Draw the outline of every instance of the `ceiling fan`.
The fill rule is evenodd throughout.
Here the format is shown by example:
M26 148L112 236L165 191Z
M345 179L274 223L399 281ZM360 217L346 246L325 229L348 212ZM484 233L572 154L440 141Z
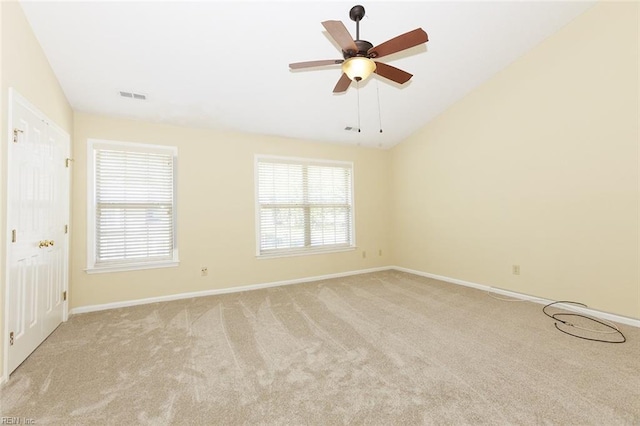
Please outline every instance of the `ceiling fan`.
M428 42L427 33L421 28L402 34L374 47L371 43L365 40L360 40L359 29L359 22L365 15L364 6L356 5L349 12L350 19L356 22L356 39L354 40L342 22L330 20L321 23L329 34L341 48L344 59L308 61L288 64L292 70L306 68L342 64L343 73L333 91L335 93L345 92L353 81L365 80L373 73L391 80L400 84L404 84L411 78L412 74L387 64L373 60Z

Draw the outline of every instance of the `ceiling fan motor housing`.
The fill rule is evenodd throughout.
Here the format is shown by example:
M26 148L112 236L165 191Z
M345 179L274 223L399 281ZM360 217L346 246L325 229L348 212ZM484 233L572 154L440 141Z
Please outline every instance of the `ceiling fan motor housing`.
M350 50L346 51L343 50L342 52L345 60L351 57L359 56L364 57L369 57L368 52L373 46L370 42L363 40L355 40L354 42L358 50L355 52Z

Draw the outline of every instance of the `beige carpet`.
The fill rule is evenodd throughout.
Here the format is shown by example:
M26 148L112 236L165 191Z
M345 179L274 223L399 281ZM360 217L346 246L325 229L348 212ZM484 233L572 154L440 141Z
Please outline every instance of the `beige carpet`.
M640 330L621 325L629 341L624 344L605 344L581 340L559 333L538 304L503 302L476 290L393 271L384 272L248 292L163 303L78 315L59 327L41 347L17 369L0 393L1 415L33 419L38 424L359 424L531 424L592 425L640 424Z

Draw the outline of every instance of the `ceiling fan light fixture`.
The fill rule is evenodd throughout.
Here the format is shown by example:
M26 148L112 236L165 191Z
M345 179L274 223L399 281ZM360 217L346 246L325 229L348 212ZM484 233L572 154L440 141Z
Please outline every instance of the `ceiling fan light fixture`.
M365 57L358 56L346 59L342 65L342 69L345 74L353 81L358 81L365 80L376 70L376 65L374 61L370 59Z

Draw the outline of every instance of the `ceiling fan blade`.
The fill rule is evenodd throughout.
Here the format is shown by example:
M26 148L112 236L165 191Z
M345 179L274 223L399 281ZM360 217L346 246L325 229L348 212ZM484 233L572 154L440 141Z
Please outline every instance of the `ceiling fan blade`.
M341 93L346 91L350 85L351 84L351 80L348 76L347 74L343 73L341 77L334 88L333 93Z
M427 33L421 28L416 29L393 38L379 45L372 47L367 53L373 58L378 58L404 50L419 45L428 41Z
M330 35L336 41L343 51L347 52L348 51L357 52L358 49L352 37L345 26L341 21L330 20L322 22L322 24Z
M413 75L409 73L397 68L390 65L379 62L375 62L376 64L376 68L375 73L381 76L391 80L400 84L403 84L410 80Z
M324 60L310 61L294 63L289 64L290 69L301 69L306 68L323 66L340 64L345 61L342 59L336 59L334 60Z

